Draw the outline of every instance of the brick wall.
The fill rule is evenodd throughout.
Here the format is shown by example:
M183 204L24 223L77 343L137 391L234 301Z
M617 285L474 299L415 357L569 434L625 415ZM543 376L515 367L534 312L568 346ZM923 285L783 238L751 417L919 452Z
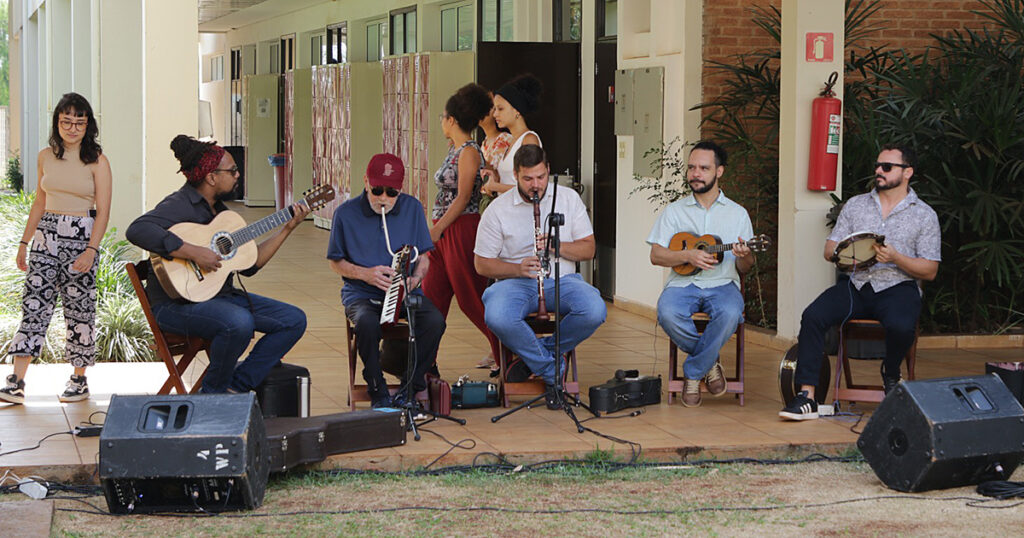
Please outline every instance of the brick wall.
M927 46L935 44L931 33L941 34L954 29L982 27L984 19L969 11L984 9L978 0L884 0L883 6L870 20L887 28L874 34L869 44L879 45L886 44L894 48L904 48L912 52L922 52ZM775 42L752 22L751 5L781 7L783 0L706 0L704 11L704 59L728 62L732 55L776 46ZM704 102L722 92L722 79L705 68L703 86Z

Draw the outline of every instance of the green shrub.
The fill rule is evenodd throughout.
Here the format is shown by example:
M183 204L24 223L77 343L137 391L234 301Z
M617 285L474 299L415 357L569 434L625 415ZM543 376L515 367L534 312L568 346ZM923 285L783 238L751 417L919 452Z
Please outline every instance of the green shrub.
M5 178L8 187L16 192L23 192L23 175L21 170L20 157L16 154L8 158Z

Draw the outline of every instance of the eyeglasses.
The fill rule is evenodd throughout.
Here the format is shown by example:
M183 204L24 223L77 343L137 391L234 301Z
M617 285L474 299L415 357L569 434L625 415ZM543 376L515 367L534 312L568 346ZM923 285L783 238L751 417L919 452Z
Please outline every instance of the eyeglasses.
M227 172L231 174L236 174L239 172L239 168L237 166L233 166L233 167L225 169L214 169L213 172Z
M873 164L875 169L882 167L883 172L887 173L891 171L893 167L898 167L904 169L911 167L909 164L896 163L886 162L877 162Z
M377 186L372 186L370 192L375 196L379 196L386 193L388 197L394 198L399 195L399 190L391 187Z
M85 130L88 124L88 121L74 122L74 121L62 119L58 122L60 127L68 131L77 130Z

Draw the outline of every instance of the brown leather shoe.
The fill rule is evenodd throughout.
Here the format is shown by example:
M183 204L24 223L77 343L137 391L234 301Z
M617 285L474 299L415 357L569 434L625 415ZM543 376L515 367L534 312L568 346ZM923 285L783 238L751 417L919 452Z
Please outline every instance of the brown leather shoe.
M681 400L684 407L699 407L701 404L700 380L693 380L684 378L684 388Z
M726 393L727 389L727 384L722 367L720 363L718 360L708 372L705 378L705 381L708 391L712 396L717 397Z

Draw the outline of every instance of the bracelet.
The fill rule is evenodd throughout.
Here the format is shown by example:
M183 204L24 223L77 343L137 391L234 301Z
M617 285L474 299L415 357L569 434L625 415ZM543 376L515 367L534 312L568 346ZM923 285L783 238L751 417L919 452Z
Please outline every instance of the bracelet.
M29 246L29 243L25 241L20 241L20 244L27 246Z
M97 248L87 244L86 249L91 249L95 251L98 255L99 252Z

